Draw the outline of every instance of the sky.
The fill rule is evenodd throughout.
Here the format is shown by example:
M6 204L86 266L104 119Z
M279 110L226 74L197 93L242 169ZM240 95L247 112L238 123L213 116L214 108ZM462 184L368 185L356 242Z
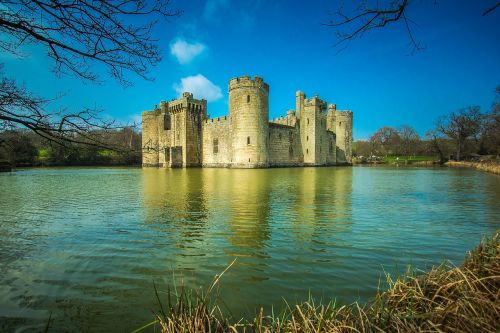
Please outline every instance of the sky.
M270 86L269 105L270 119L285 114L287 110L295 108L295 92L300 89L309 97L316 95L330 103L337 103L337 109L348 109L354 112L354 140L367 139L381 126L411 125L422 135L433 126L438 117L468 106L479 105L484 112L489 111L495 96L495 88L500 85L500 8L483 18L482 13L497 1L414 0L407 11L415 39L423 46L423 50L412 52L404 22L399 22L371 32L352 42L343 50L336 46L336 30L323 24L330 20L330 14L339 8L341 1L289 1L171 0L170 8L183 10L182 15L159 23L154 32L164 59L148 73L155 81L147 81L132 75L133 86L125 88L111 78L99 85L67 77L56 77L52 71L53 61L45 56L45 50L33 46L26 51L27 56L21 59L0 53L0 63L4 63L4 72L40 96L51 97L62 95L58 103L72 110L96 106L102 108L105 115L126 122L140 122L140 112L151 109L162 100L171 100L186 91L193 92L195 98L207 98L210 117L228 114L228 82L231 78L246 75L263 77ZM344 1L349 6L354 2Z

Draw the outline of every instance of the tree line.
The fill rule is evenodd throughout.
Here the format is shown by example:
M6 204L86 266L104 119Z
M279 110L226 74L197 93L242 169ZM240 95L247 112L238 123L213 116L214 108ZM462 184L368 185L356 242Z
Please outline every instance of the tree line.
M30 130L22 129L13 129L0 131L0 162L7 163L12 166L56 166L115 165L139 165L141 162L141 134L136 131L133 127L127 127L122 129L113 131L93 131L87 134L93 137L105 146L114 147L120 147L120 149L110 149L93 145L73 143L67 143L63 145L58 144L44 138ZM79 140L76 135L74 139Z
M449 159L460 160L476 157L480 155L500 155L500 85L496 90L496 99L488 113L482 113L479 106L473 106L461 109L446 116L439 117L436 121L434 127L425 133L425 137L421 138L416 130L407 124L395 128L386 126L379 129L366 141L357 141L354 145L353 155L369 161L383 157L400 156L406 160L417 155L437 156L442 163Z

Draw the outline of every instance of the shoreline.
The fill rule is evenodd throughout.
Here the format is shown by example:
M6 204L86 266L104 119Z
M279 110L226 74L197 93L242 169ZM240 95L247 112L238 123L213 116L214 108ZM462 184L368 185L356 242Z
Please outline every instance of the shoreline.
M459 161L449 161L444 164L449 167L467 168L471 168L482 171L495 174L500 176L500 165L499 163L491 162L479 162Z
M498 230L492 237L482 239L478 246L466 253L463 265L455 266L446 262L425 272L421 272L417 275L415 270L408 270L405 276L393 278L388 274L386 276L389 287L384 291L379 291L371 302L364 304L353 303L342 307L333 300L316 302L312 299L296 304L289 304L279 313L264 313L262 308L256 312L255 318L239 319L225 316L217 303L217 291L221 277L233 265L234 261L219 275L217 275L205 293L181 292L163 302L155 286L156 297L160 308L155 320L132 332L140 332L151 325L163 333L172 333L181 331L189 333L230 332L301 332L305 333L390 331L395 332L413 332L424 331L428 332L477 331L494 332L500 327L500 320L497 315L500 310L498 291L500 284L500 234Z

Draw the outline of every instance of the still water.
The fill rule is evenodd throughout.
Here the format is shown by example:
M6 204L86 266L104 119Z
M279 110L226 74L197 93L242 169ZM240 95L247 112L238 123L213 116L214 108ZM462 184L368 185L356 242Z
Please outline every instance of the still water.
M215 169L194 169L74 168L21 170L14 173L0 174L0 331L32 332L42 330L51 313L54 320L51 331L127 332L151 321L158 307L154 294L153 282L164 292L168 285L205 286L235 258L237 263L223 276L221 293L225 303L236 316L251 315L259 305L281 307L284 301L304 300L310 294L318 298L336 298L340 302L365 301L373 296L384 272L396 274L405 270L408 264L423 270L446 259L460 265L466 251L477 244L482 235L491 234L500 227L500 177L467 169L421 168L347 167L343 168L301 168L245 170Z

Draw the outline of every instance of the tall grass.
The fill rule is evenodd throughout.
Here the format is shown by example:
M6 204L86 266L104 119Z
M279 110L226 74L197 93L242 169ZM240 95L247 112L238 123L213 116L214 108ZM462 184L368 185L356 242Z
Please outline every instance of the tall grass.
M475 168L475 169L500 175L500 163L498 162L478 162L458 161L450 161L445 164L452 167L464 167Z
M204 293L188 292L182 290L175 295L168 293L166 306L157 292L160 309L155 321L163 333L177 332L196 333L221 332L301 332L305 333L336 332L500 332L500 301L499 297L500 275L500 237L498 231L492 238L483 240L477 248L467 254L463 265L456 267L446 264L433 268L429 272L418 275L410 271L405 276L393 279L387 274L388 289L377 294L373 301L365 305L355 303L345 306L339 306L333 301L326 303L317 303L312 298L302 303L293 305L287 304L280 313L264 313L261 308L252 320L235 320L225 316L218 304L217 286L222 276L234 263L228 266L222 274L218 275Z

